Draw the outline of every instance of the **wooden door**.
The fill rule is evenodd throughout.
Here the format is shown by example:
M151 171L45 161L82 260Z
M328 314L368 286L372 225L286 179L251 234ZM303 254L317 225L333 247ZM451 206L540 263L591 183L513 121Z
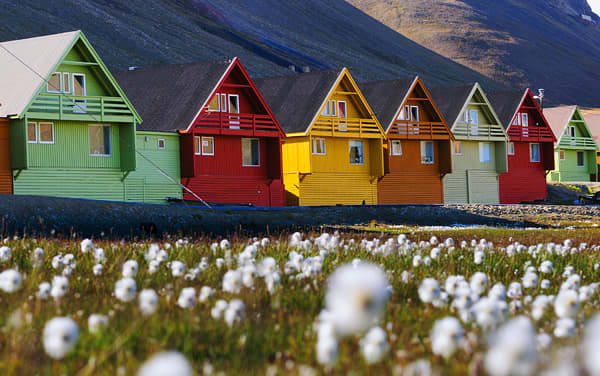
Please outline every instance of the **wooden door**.
M12 194L12 175L10 159L9 122L7 121L1 121L0 124L0 194Z

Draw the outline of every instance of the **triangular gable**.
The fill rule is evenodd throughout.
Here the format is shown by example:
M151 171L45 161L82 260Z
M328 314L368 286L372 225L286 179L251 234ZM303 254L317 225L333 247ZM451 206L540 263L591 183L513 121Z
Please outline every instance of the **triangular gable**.
M578 106L577 105L572 116L569 122L576 121L576 126L582 131L583 135L583 137L586 137L593 138L593 135L585 120L585 119Z
M528 87L525 91L524 95L518 108L517 108L510 121L510 127L514 122L517 113L523 108L532 109L530 108L534 107L537 114L538 119L541 120L541 125L538 122L538 126L546 127L551 133L555 143L557 139L548 121L544 115L542 110L537 101L534 97L533 94Z
M451 128L455 136L460 135L468 135L467 126L464 124L458 124L463 117L464 112L466 111L469 105L475 105L480 108L487 120L483 125L489 125L491 128L492 137L503 137L507 139L506 131L479 83L475 83L472 88L471 92L468 96ZM482 125L481 121L479 124Z
M583 135L578 138L594 140L593 134L587 124L583 115L580 111L579 107L575 105L576 106L561 106L552 108L544 109L544 112L556 136L559 135L558 139L555 143L555 147L562 143L561 148L570 145L563 142L563 138L565 135L566 128L573 122ZM598 147L595 141L592 143L596 145L591 145L587 141L583 140L583 144L582 148L586 149L593 146L597 149Z

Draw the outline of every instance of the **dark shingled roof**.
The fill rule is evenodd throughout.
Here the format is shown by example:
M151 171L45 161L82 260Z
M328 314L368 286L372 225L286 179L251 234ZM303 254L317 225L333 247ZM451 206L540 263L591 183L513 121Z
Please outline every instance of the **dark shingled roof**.
M211 61L183 64L158 66L146 69L118 72L114 75L119 85L124 91L143 120L143 124L138 124L137 129L143 131L155 131L174 132L187 129L225 73L231 64L233 60L216 60Z
M509 91L506 91L490 93L487 96L499 119L506 130L510 127L513 118L518 109L519 109L524 97L526 90L513 90Z
M429 89L429 92L433 100L436 104L443 117L446 119L449 127L453 127L453 126L460 114L461 110L469 98L469 96L475 84L470 84L468 85L442 87L438 87Z
M416 79L416 77L407 77L398 79L361 83L359 86L366 99L386 132L388 131L400 107Z
M307 132L312 122L343 69L336 70L319 71L282 76L257 79L254 82L286 133L301 133Z

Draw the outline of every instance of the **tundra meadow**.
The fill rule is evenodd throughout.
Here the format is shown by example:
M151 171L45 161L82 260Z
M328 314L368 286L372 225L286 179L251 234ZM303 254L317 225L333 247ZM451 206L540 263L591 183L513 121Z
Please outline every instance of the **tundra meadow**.
M369 233L299 232L277 236L254 238L239 236L215 239L167 238L157 242L112 241L97 239L61 239L14 237L3 239L0 250L0 375L188 375L289 374L306 375L329 374L459 375L600 374L600 319L598 301L600 265L600 233L596 227L576 230L489 230L445 232Z

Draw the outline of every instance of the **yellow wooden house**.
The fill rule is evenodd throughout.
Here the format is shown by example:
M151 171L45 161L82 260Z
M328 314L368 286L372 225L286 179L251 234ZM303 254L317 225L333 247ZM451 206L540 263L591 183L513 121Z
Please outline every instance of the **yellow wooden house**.
M293 206L377 204L377 182L384 174L383 145L385 133L346 67L338 70L305 73L254 80L286 133L282 148L284 181L287 204Z

